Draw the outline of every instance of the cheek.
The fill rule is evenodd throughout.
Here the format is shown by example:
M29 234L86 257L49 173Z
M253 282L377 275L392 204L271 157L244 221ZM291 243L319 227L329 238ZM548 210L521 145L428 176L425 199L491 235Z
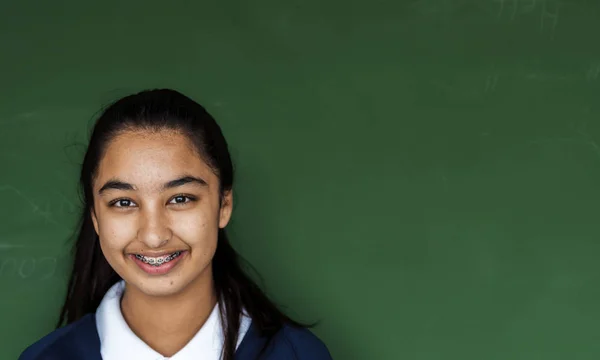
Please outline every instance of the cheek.
M172 224L172 228L175 236L191 247L211 247L216 245L216 239L218 235L217 230L216 221L205 213L197 212L174 217Z
M106 216L99 222L99 236L103 249L121 250L136 238L137 233L134 218L128 218L125 216L120 217Z

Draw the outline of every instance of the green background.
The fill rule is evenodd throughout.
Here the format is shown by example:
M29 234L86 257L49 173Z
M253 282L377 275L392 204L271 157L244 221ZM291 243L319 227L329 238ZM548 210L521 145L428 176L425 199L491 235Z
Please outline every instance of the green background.
M65 288L68 264L67 244L79 210L76 179L90 125L100 107L126 94L146 88L174 87L204 104L219 121L231 145L238 172L236 206L231 231L234 245L264 276L267 291L294 316L304 321L322 320L314 332L328 345L335 359L512 359L597 359L600 355L599 189L600 173L600 3L595 1L519 0L309 1L20 1L0 1L0 359L15 359L23 348L53 329Z

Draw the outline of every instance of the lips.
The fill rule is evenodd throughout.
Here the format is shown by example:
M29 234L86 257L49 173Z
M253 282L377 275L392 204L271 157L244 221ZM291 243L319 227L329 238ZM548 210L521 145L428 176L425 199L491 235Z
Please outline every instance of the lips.
M185 258L188 252L184 250L185 251L177 251L170 253L163 253L158 256L151 256L148 254L130 254L129 257L140 269L150 275L166 275Z

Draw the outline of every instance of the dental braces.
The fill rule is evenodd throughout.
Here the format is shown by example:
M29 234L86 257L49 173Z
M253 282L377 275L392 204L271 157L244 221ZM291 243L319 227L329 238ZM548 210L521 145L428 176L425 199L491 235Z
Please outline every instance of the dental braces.
M181 253L182 252L178 251L164 258L148 258L142 255L136 254L135 257L145 263L154 266L159 266L163 264L171 261L180 255Z

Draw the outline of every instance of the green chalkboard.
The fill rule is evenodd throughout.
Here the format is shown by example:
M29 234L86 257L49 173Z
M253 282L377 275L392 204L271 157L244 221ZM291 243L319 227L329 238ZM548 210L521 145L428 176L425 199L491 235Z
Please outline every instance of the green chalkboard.
M54 328L66 283L70 239L79 211L77 175L89 129L99 109L120 96L146 88L173 87L201 102L217 118L230 142L237 169L236 208L230 229L235 247L262 273L268 293L302 321L322 320L315 332L327 343L335 359L419 360L594 359L600 357L600 267L598 257L600 250L600 3L596 1L521 0L301 1L83 1L66 0L57 2L11 1L0 4L0 335L0 359L15 359L23 348Z

